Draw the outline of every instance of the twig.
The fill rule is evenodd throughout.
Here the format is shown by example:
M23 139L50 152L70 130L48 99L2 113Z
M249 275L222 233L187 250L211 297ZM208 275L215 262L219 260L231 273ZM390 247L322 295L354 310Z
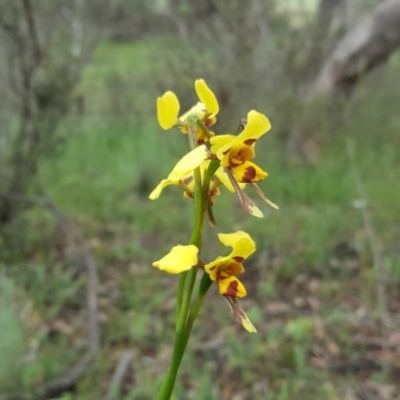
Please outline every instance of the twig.
M122 386L123 380L126 375L127 370L135 354L133 350L126 350L121 355L116 369L111 380L108 392L103 398L102 400L115 400L118 398L121 386Z
M390 318L387 311L387 300L385 290L383 275L383 265L381 251L381 247L375 232L371 216L369 211L367 205L360 206L363 219L365 232L366 232L372 255L376 279L376 285L377 295L381 317L382 350L386 350L386 343L388 336L388 329L390 326ZM348 139L346 139L346 148L350 162L354 182L357 193L360 199L366 199L365 192L362 186L358 171L356 165L354 154L354 144Z
M73 389L80 377L85 373L97 354L100 344L100 333L97 315L98 315L98 304L97 300L98 284L98 278L97 265L92 252L84 239L81 228L64 214L56 205L47 198L39 197L30 197L16 193L0 193L0 198L5 200L24 203L49 209L58 221L65 222L71 229L75 237L79 250L80 257L86 268L87 274L87 298L88 320L88 351L77 364L72 367L63 375L45 383L39 388L34 391L30 398L45 399L57 396L66 391ZM22 400L26 397L24 392L0 396L0 400Z

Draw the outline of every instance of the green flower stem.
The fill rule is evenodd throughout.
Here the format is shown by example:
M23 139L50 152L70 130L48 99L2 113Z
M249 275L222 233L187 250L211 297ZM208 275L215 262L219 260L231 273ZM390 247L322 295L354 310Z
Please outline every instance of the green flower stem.
M176 328L178 327L179 315L180 315L181 307L184 291L187 276L188 272L187 271L180 273L178 288L177 293L177 297L176 316Z
M190 337L192 328L195 320L200 310L205 296L212 283L212 281L207 273L204 272L200 283L198 296L193 306L187 319L187 321L183 346L181 348L180 360L182 360L186 347ZM201 210L202 218L201 225L204 219L204 214L207 208L208 198L208 192L211 179L215 172L219 167L219 162L212 161L204 176L202 191L202 202L201 204L202 208ZM194 228L193 233L196 232ZM196 180L196 174L195 177Z
M209 166L205 174L204 179L204 190L209 190L209 188L212 177L216 171L217 171L220 166L220 162L216 160L212 160L214 161L211 161Z
M198 268L193 268L187 272L182 273L179 281L177 297L177 316L176 331L173 354L169 370L157 396L157 400L169 400L173 390L179 367L189 339L191 328L188 330L187 325L189 308L194 286L195 285ZM201 243L202 230L206 207L204 205L207 199L204 195L201 176L200 168L196 168L194 172L195 185L194 194L195 218L190 243L196 246L200 253ZM189 143L192 150L197 146L196 136L197 132L197 120L190 117L188 123Z
M196 281L197 268L192 268L187 274L187 284L182 298L182 302L176 330L173 354L171 364L167 375L159 392L157 399L160 400L169 400L173 390L180 364L188 342L186 323L192 293L195 281Z
M167 375L159 392L157 400L166 400L170 399L176 379L179 367L189 339L190 333L188 335L186 324L190 303L198 269L193 268L187 272L182 273L179 282L177 298L178 302L177 306L179 310L177 317L176 331L173 354L170 367ZM197 246L200 251L201 243L201 234L204 217L203 194L200 169L198 168L194 171L195 183L194 199L195 205L195 219L190 244Z
M188 331L192 328L194 322L200 310L203 301L206 294L212 283L212 281L209 276L208 273L204 272L200 285L199 292L198 296L190 312L188 319L187 325Z
M201 179L201 175L200 168L196 168L194 172L195 185L194 194L195 216L194 225L191 236L190 243L198 247L200 253L201 247L201 239L202 229L204 218L204 206L205 200L203 194L203 189Z
M183 352L181 354L181 360L184 354L184 350L189 340L192 328L195 320L201 308L204 299L206 294L212 283L212 281L209 276L206 272L204 272L200 284L198 297L193 305L189 314L186 326L185 337L185 343L183 348Z

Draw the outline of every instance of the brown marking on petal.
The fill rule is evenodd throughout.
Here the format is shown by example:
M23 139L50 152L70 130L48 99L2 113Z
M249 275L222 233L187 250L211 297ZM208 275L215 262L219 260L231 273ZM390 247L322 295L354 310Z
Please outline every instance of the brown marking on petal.
M242 263L244 260L244 258L240 256L235 256L237 257L233 257L233 260L237 261L238 263Z
M205 140L203 139L198 139L197 142L198 145L201 145L205 143Z
M253 145L251 144L255 143L256 139L248 139L243 142L243 143L247 145Z
M208 270L211 271L216 270L214 269L218 266L215 265Z
M182 180L182 182L183 184L188 185L192 182L194 178L193 176L190 176Z
M213 124L213 120L211 118L207 118L204 122L204 125L207 127L211 126Z
M233 281L231 282L230 282L228 287L224 295L234 297L236 297L238 292L238 283L237 281Z
M225 154L229 153L230 150L232 150L230 148L224 152L223 151L223 155L227 155Z
M251 167L246 168L244 175L241 182L248 183L253 181L256 176L256 171L254 167L250 166Z

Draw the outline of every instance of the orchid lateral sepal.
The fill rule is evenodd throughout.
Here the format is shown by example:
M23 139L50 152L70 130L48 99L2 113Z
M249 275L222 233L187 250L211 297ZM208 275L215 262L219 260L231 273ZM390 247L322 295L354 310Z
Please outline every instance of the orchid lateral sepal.
M268 205L277 210L279 210L279 207L274 203L267 198L266 197L264 193L259 187L256 183L252 182L250 185L256 192Z
M244 327L248 332L252 333L256 333L257 331L256 329L241 306L237 298L235 297L228 296L224 296L234 317L235 321Z
M253 200L247 195L239 185L234 176L233 175L232 171L226 168L226 172L229 178L231 183L235 190L238 196L243 209L250 214L254 216L259 218L263 218L263 214L261 210L257 207Z

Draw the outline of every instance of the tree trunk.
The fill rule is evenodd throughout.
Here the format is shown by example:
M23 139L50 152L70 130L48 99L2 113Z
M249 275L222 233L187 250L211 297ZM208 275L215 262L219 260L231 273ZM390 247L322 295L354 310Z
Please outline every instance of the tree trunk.
M312 88L310 95L310 100L321 94L326 94L334 92L341 93L347 95L351 92L360 77L375 67L385 62L391 54L400 44L400 0L386 0L377 7L371 16L366 18L340 41L331 55L322 67Z

